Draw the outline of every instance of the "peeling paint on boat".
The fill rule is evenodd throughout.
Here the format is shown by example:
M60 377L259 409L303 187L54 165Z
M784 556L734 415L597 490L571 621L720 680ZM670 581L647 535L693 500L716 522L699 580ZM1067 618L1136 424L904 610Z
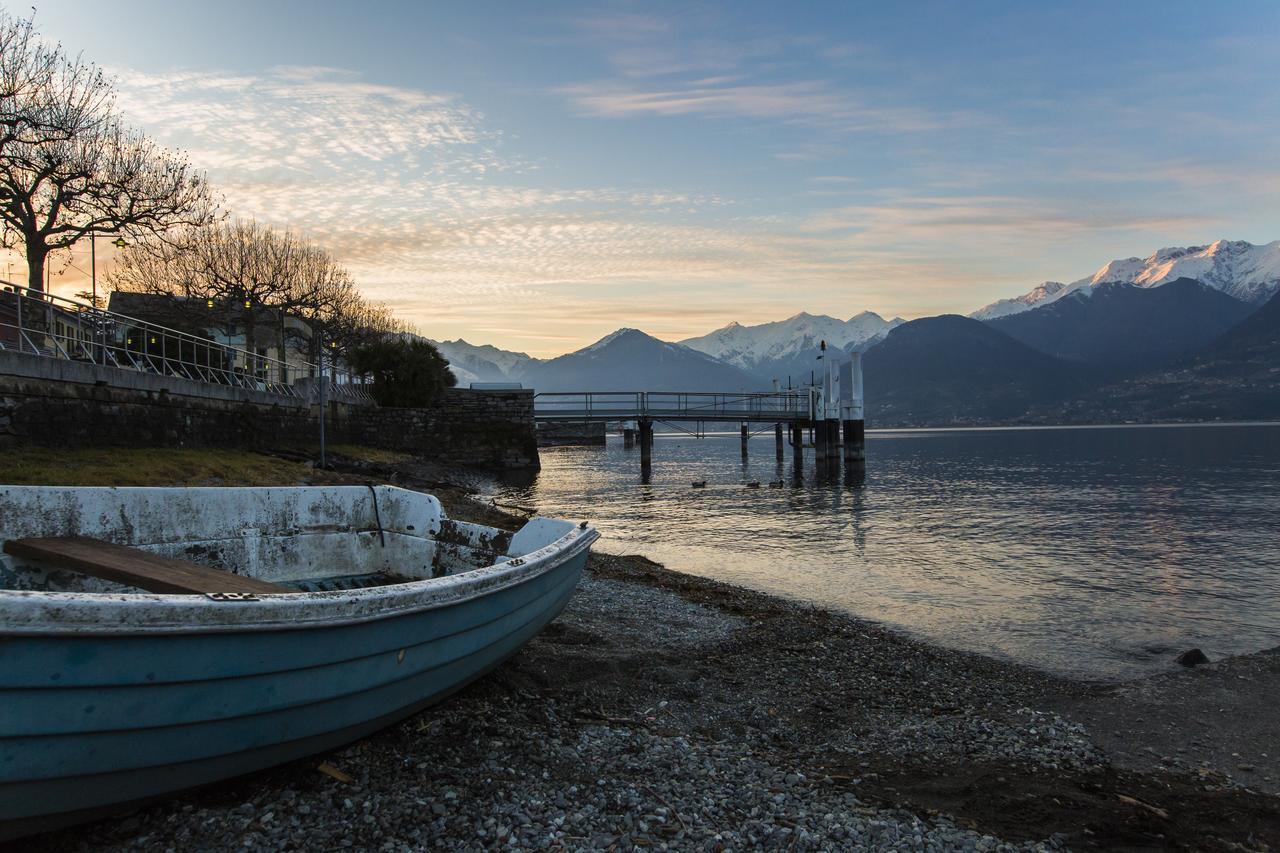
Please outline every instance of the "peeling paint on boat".
M22 487L0 487L0 539L74 534L95 537L279 583L332 581L339 589L262 594L251 600L148 593L52 567L0 556L0 839L79 820L125 803L286 761L348 741L439 699L496 665L559 613L575 586L597 532L565 521L536 518L515 534L448 519L435 497L391 487L149 489ZM380 575L387 583L361 586Z

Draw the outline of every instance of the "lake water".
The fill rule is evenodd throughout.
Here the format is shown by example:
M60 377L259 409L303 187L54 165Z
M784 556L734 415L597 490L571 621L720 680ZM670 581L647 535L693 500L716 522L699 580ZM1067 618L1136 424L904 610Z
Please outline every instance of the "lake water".
M650 484L641 484L639 452L612 435L607 448L545 448L542 471L531 485L495 487L498 499L537 507L544 515L590 520L604 534L599 548L616 553L641 553L676 569L845 610L947 645L1000 656L1076 677L1113 680L1168 669L1179 651L1198 646L1212 658L1280 646L1280 425L894 431L868 433L866 476L817 477L809 449L802 476L795 474L789 447L785 464L776 465L772 430L753 439L744 464L738 436L657 436ZM706 489L691 489L694 480L707 480Z

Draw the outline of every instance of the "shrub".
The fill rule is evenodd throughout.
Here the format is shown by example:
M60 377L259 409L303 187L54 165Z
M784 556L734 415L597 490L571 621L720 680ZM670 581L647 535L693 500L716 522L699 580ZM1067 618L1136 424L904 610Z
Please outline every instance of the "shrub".
M456 379L448 368L449 363L431 343L418 339L388 338L361 346L352 355L352 366L355 372L373 377L372 393L378 405L386 407L423 407L429 405L443 390L456 385Z

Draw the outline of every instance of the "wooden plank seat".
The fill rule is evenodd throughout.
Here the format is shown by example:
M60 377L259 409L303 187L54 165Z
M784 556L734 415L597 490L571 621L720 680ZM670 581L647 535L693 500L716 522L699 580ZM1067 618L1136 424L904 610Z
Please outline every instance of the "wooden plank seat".
M294 589L204 566L93 538L75 536L16 539L7 540L2 550L9 555L75 571L95 577L140 588L150 592L203 594L216 593L266 594L295 593Z

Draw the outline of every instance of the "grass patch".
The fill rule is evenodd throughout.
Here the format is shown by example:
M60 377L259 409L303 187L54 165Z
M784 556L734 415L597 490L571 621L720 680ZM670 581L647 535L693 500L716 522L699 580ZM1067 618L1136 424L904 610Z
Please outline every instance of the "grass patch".
M326 449L328 453L352 459L384 464L394 464L406 462L414 458L412 454L400 451L395 451L350 444L327 444ZM311 449L318 455L319 446L317 445Z
M66 450L32 447L18 447L0 451L0 482L11 485L113 486L220 486L322 485L350 482L341 475L313 469L307 464L247 451L215 449L109 448Z

